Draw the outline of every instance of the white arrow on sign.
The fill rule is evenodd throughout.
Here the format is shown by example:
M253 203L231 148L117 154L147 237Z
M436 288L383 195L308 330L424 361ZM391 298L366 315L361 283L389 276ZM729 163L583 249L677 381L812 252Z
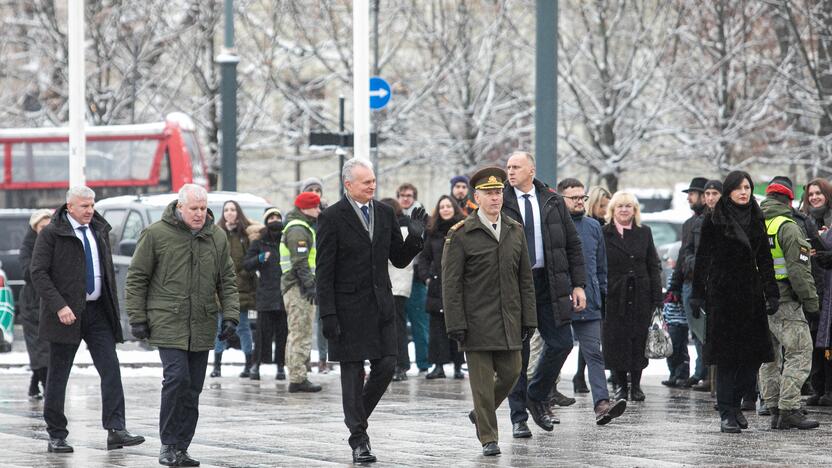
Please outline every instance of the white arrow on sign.
M387 96L389 94L387 90L383 88L379 89L370 91L369 94L371 97L376 97L383 98Z

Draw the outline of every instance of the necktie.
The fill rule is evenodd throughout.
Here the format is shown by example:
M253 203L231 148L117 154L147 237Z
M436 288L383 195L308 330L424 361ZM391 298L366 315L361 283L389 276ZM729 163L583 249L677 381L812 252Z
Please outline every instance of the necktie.
M492 223L492 226L495 231L496 231L497 227L497 224L496 223Z
M530 194L524 194L525 204L524 230L529 252L530 261L532 266L536 263L536 252L534 226L534 219L532 206L530 198Z
M369 223L370 225L369 209L368 205L365 205L360 208L366 222L369 227Z
M86 232L88 228L87 226L81 226L77 228L81 231L84 243L86 273L86 294L92 294L95 290L93 262L91 248Z

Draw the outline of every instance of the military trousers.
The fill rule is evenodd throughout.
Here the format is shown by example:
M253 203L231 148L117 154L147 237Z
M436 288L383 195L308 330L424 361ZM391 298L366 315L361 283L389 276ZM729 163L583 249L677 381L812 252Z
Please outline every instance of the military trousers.
M800 409L801 388L810 374L813 346L809 327L800 304L796 302L790 301L781 303L777 312L768 318L775 358L774 362L763 364L760 369L759 377L761 396L768 406L787 410Z
M520 350L512 351L470 351L466 352L470 385L474 404L474 411L477 423L479 441L484 445L490 442L495 442L499 441L496 410L509 394L517 381L522 369L522 359Z
M283 294L287 313L288 331L286 346L286 355L287 369L290 383L302 383L307 377L307 369L305 364L311 350L314 319L315 319L315 306L301 296L299 286L293 286Z

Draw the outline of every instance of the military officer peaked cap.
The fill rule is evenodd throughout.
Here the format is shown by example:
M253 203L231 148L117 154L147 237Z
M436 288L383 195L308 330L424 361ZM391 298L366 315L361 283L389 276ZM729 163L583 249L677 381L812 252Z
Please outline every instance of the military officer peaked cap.
M495 166L480 168L471 178L471 184L478 190L503 189L507 178L506 173L503 169Z

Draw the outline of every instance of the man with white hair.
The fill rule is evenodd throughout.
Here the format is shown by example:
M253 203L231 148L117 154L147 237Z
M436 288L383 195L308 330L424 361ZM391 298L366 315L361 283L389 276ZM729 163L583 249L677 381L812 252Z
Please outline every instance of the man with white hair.
M199 461L191 458L187 451L194 434L198 418L198 404L206 373L209 350L213 350L218 306L223 314L221 340L231 338L239 319L239 303L234 266L230 256L227 236L214 223L214 215L207 207L207 193L203 187L187 183L180 189L178 199L168 205L161 219L142 232L129 268L126 283L126 305L133 335L139 339L147 339L151 345L158 347L163 369L159 430L161 442L159 463L168 466L199 466Z
M51 221L38 235L32 255L30 274L34 289L40 298L40 339L50 342L48 374L45 390L44 415L49 435L48 452L73 453L73 447L67 443L67 419L64 412L66 386L80 342L84 340L101 379L102 413L102 425L108 431L107 450L141 444L146 440L125 430L125 407L116 342L123 342L109 236L111 227L103 217L94 210L95 192L86 186L75 186L68 190L65 204L56 211Z
M350 159L344 166L342 173L346 193L343 198L322 212L318 218L316 279L318 300L324 335L329 341L329 360L340 361L342 394L345 422L351 433L349 440L354 463L376 462L376 458L371 450L367 433L368 419L392 379L397 356L397 339L395 321L395 305L388 273L388 259L396 268L405 268L422 249L426 215L421 206L413 210L406 240L402 236L394 211L389 205L374 202L376 181L372 166L367 160ZM371 362L369 378L365 381L364 360Z

